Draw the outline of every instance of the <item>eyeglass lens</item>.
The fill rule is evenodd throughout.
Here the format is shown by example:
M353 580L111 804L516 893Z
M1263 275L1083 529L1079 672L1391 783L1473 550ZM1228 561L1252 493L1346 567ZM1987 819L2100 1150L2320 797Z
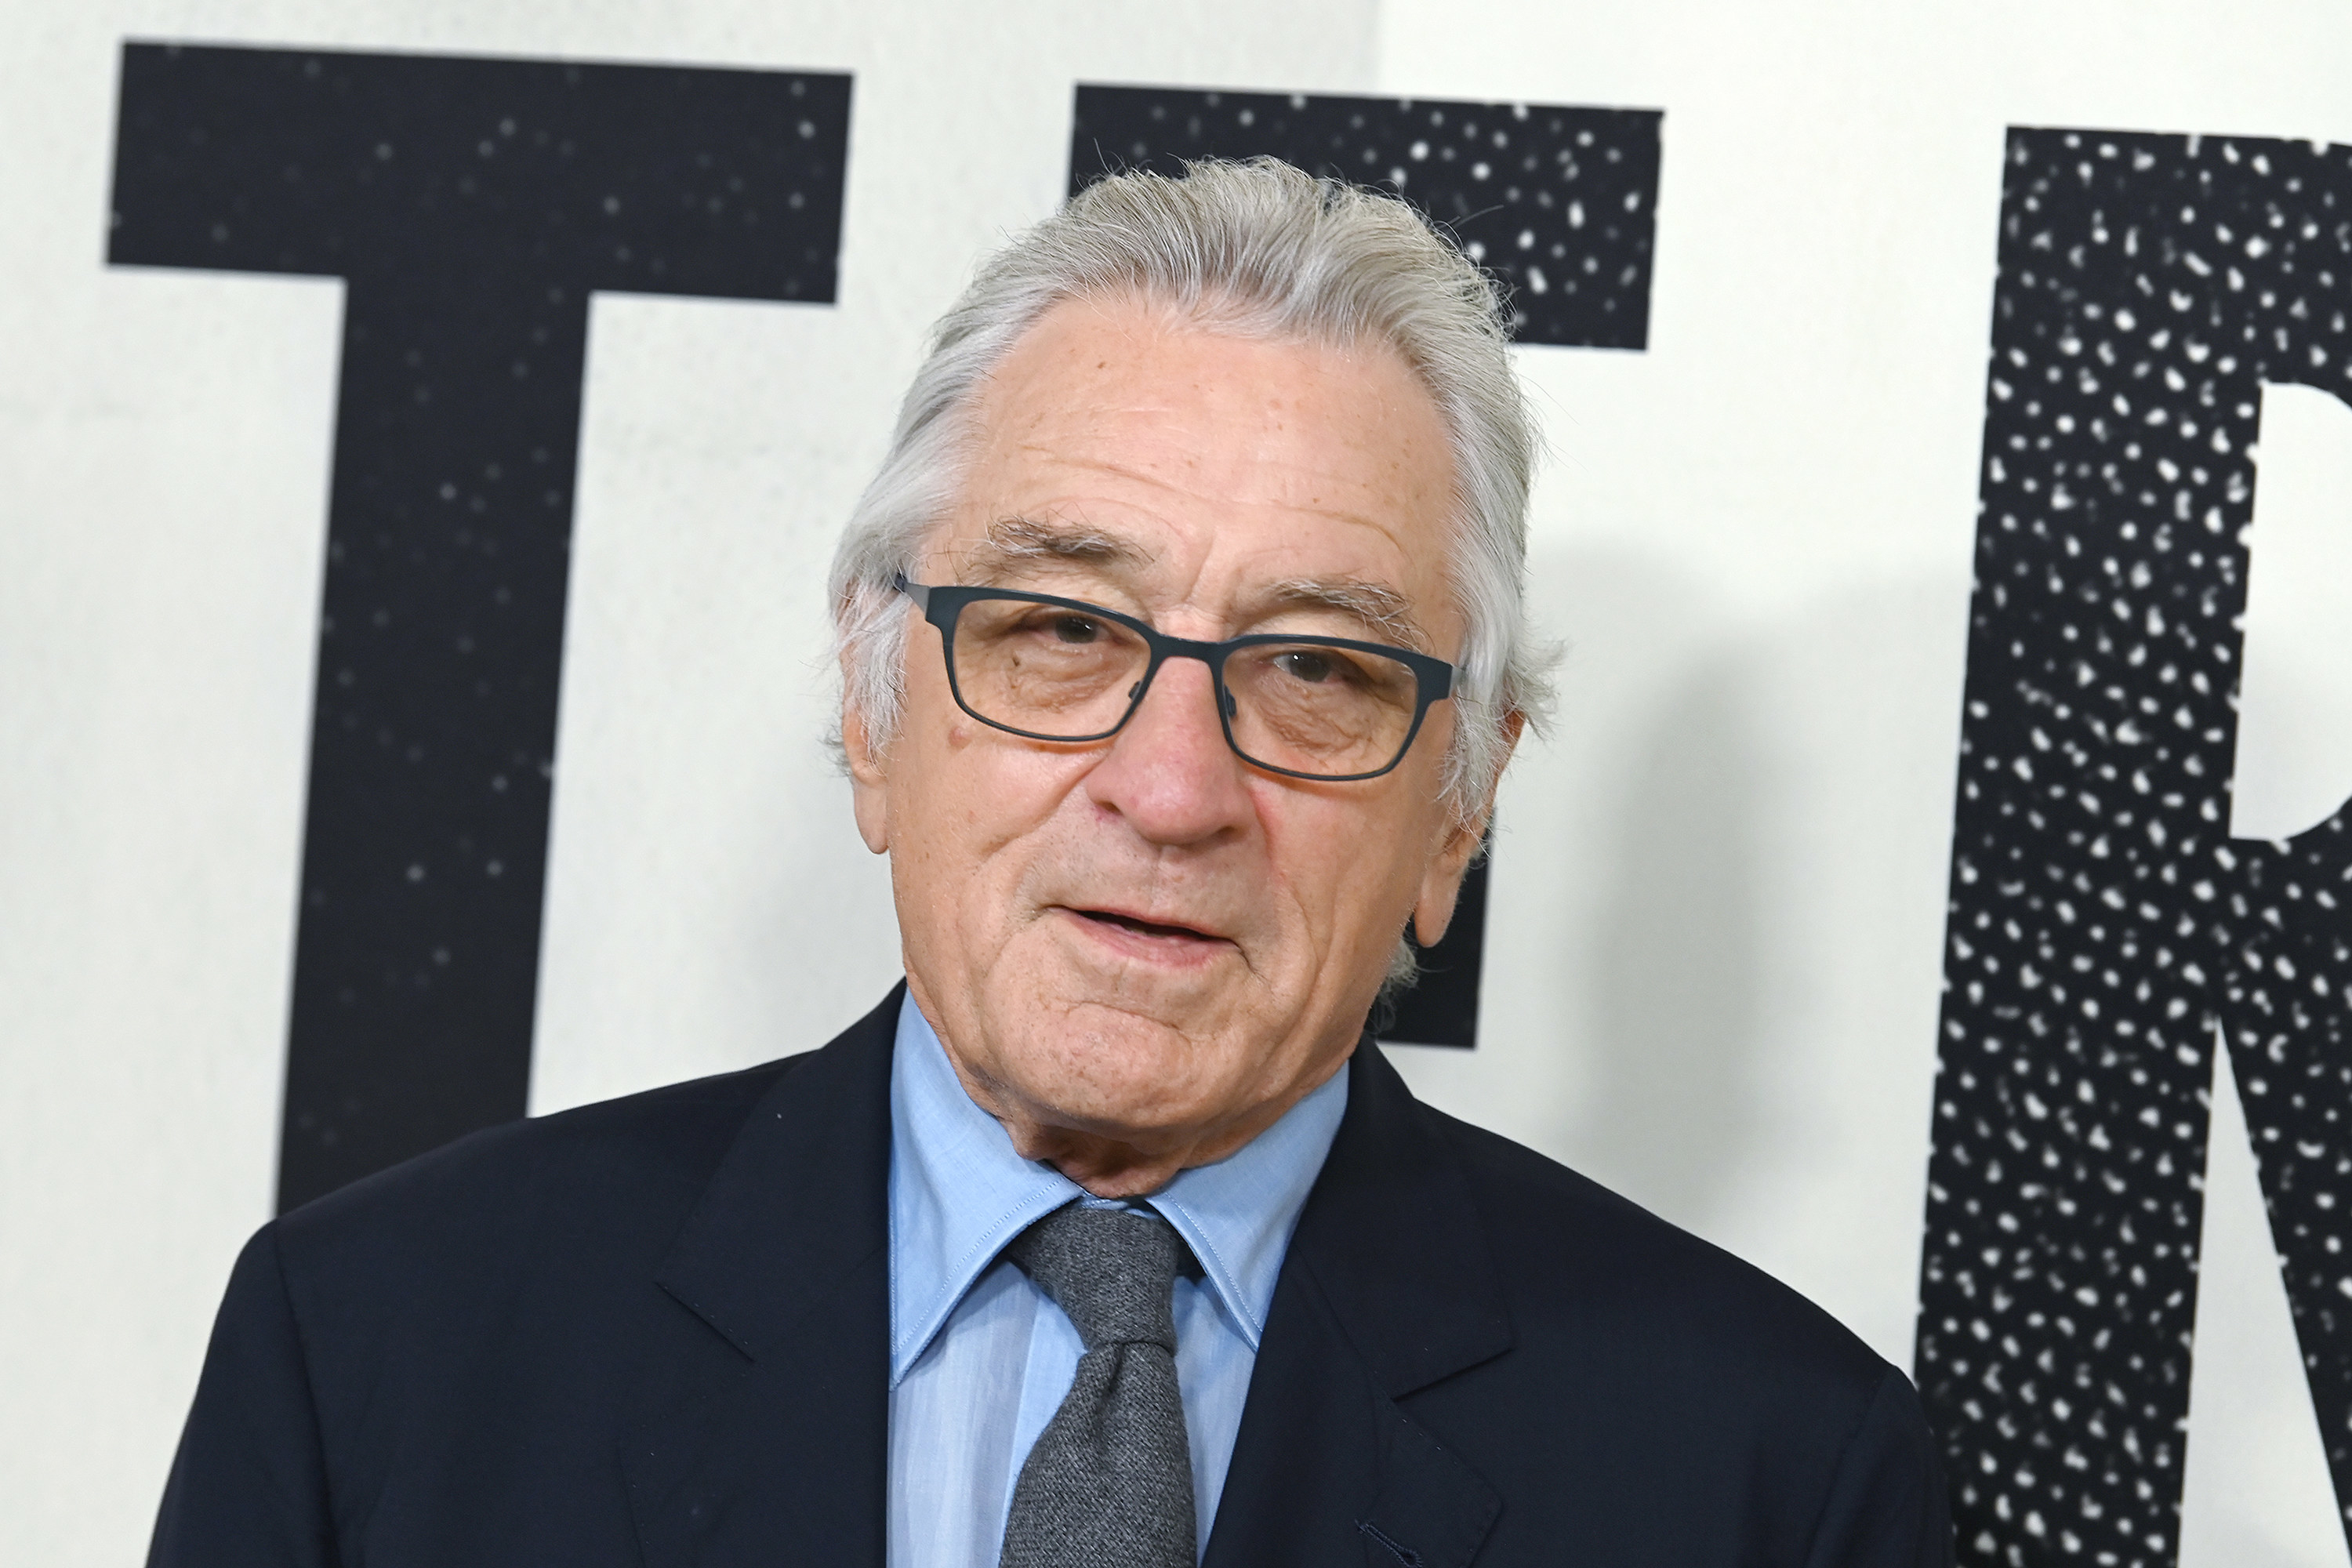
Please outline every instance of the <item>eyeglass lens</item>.
M974 713L994 723L1045 738L1096 738L1118 727L1134 703L1150 662L1150 647L1130 626L1063 606L982 598L963 606L951 645L958 693ZM1276 768L1318 775L1343 775L1384 770L1402 754L1418 711L1418 680L1411 666L1380 655L1313 644L1273 642L1234 649L1223 667L1233 742L1247 759Z

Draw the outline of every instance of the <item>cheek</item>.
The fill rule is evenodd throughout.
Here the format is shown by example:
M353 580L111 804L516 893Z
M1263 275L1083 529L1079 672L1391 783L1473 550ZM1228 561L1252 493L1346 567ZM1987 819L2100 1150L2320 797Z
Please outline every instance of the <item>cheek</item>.
M1033 747L977 723L952 705L941 689L939 702L909 700L893 765L890 805L893 854L903 852L936 897L997 907L1043 851L1055 818L1076 794L1089 759Z
M1402 809L1410 797L1402 794L1360 802L1330 792L1301 796L1277 787L1276 797L1260 805L1275 885L1318 951L1375 943L1384 950L1399 929L1417 893L1425 861L1426 833L1418 815Z

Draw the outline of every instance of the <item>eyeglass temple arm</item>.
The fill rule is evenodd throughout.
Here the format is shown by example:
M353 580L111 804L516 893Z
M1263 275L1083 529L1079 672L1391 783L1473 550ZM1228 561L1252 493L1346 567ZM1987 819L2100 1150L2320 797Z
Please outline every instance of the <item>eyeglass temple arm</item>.
M915 583L902 573L895 575L894 587L910 598L923 610L929 612L931 588L928 585Z

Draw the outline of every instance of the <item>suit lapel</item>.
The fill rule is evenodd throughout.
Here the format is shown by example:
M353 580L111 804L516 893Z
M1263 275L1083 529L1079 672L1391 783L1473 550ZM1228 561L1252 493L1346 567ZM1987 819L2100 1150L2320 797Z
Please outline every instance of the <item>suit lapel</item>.
M651 1568L719 1568L783 1562L877 1565L884 1563L888 1323L887 1186L891 1048L900 990L871 1015L784 1073L752 1112L656 1276L679 1310L658 1315L638 1410L621 1458L645 1554Z
M753 1111L656 1276L678 1310L659 1316L622 1464L649 1568L734 1568L784 1561L878 1565L886 1560L888 1078L898 991L870 1016L783 1075ZM1205 1568L1465 1568L1502 1507L1495 1490L1409 1415L1400 1402L1419 1389L1508 1351L1512 1339L1480 1218L1453 1155L1379 1050L1367 1044L1352 1059L1349 1109L1286 1257L1208 1552Z
M1471 1562L1503 1505L1492 1488L1408 1414L1401 1403L1415 1391L1507 1352L1513 1342L1483 1223L1463 1173L1430 1118L1369 1040L1353 1057L1348 1110L1289 1245L1203 1568L1459 1567Z

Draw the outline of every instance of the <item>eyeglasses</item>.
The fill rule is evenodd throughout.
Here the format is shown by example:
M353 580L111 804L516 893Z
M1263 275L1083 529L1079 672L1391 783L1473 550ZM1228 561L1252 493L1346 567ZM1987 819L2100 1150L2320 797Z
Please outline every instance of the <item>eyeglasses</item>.
M1412 746L1431 704L1450 695L1454 666L1417 651L1370 642L1276 632L1209 642L1167 637L1139 618L1078 600L1003 589L919 584L901 575L895 582L940 633L951 690L961 710L984 724L1027 739L1080 742L1104 740L1118 732L1139 708L1156 674L1169 658L1195 658L1209 666L1224 736L1234 753L1259 769L1293 777L1341 782L1375 778L1393 770Z

